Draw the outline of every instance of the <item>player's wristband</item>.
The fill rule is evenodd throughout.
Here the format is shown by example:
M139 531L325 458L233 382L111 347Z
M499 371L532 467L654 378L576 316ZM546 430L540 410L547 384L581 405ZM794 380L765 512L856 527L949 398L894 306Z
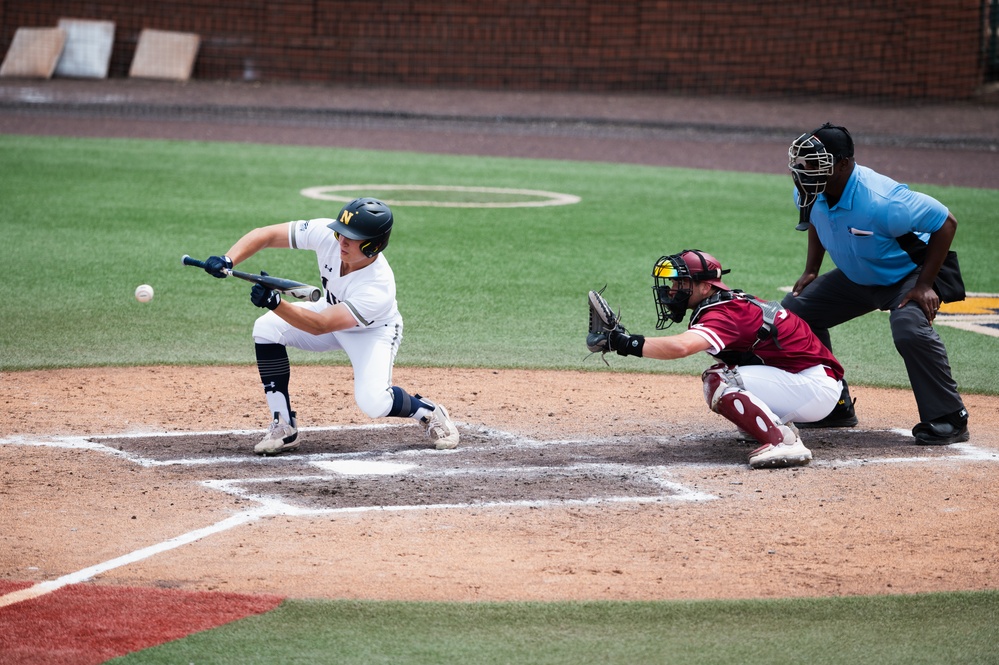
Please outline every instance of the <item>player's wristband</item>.
M609 340L609 344L619 355L623 356L632 355L642 357L645 337L641 335L629 335L617 333L611 333Z

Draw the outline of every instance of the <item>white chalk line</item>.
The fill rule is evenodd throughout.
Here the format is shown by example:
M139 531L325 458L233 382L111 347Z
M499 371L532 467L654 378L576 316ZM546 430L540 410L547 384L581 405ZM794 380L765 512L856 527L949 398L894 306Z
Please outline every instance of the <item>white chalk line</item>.
M440 198L422 199L383 199L384 203L393 206L445 207L450 208L512 208L572 205L580 202L581 198L576 195L539 190L512 188L502 188L479 186L423 185L409 184L396 185L384 184L369 184L367 185L337 185L308 187L299 191L301 195L312 199L348 202L359 196L359 192L376 191L400 192L405 191L446 193L447 192L474 193L489 195L514 195L532 197L541 200L519 201L445 201ZM351 192L345 195L334 192Z
M857 466L876 464L909 464L946 461L955 462L999 462L999 452L992 450L981 448L969 443L956 443L947 445L948 450L958 450L959 454L929 457L914 456L910 457L884 458L871 458L847 460L843 459L831 459L813 460L813 464L824 466L834 466L838 467ZM907 431L897 430L890 431L908 433Z
M81 583L108 571L137 562L163 552L194 542L203 538L235 527L260 518L270 512L266 508L237 514L207 527L201 528L121 556L60 577L53 580L42 582L35 585L0 597L0 608L26 600L37 598L71 584Z
M371 506L314 509L295 506L266 496L249 493L242 486L247 484L308 479L329 480L331 476L285 476L269 479L238 479L201 481L201 485L259 504L257 509L242 512L213 524L83 569L0 597L0 608L43 596L71 584L82 583L99 575L262 518L281 515L308 516L370 512L442 510L452 509L539 508L562 506L586 506L623 503L642 504L667 500L696 502L712 500L716 497L667 480L653 473L657 468L667 474L666 467L634 467L630 465L574 465L578 469L612 468L619 474L623 467L639 471L647 477L651 474L662 489L671 491L676 494L640 497L618 496L555 500L522 500L470 503L445 503L421 505ZM111 455L145 467L150 467L172 463L147 459L88 439L118 439L142 437L253 433L257 430L237 431L155 433L138 433L85 437L81 436L49 437L35 441L24 436L0 439L0 445L46 446L73 449L88 449ZM397 427L393 425L376 424L355 427L301 428L313 431ZM545 470L538 467L528 467L533 473ZM499 437L517 441L514 435ZM452 451L433 451L435 455ZM495 473L498 469L490 468L488 473ZM427 451L405 451L422 454ZM326 459L337 455L325 454Z
M701 502L713 500L717 497L665 479L662 474L669 474L668 467L640 467L623 464L576 464L564 467L526 467L449 469L423 473L427 475L492 474L585 471L619 475L627 471L657 484L673 495L591 497L579 499L446 503L418 505L360 506L338 508L302 508L262 494L248 492L247 485L290 481L329 480L332 476L281 476L247 479L221 479L201 481L201 485L258 504L256 510L244 511L213 524L83 569L0 597L0 608L48 594L67 585L84 582L102 574L262 518L281 515L306 517L369 512L393 512L459 509L540 508L563 506L589 506L605 504L645 504L666 501ZM0 439L0 445L46 446L99 451L146 467L179 463L175 460L150 460L88 439L114 439L203 435L252 434L257 430L224 430L209 432L138 433L88 437L76 436L56 437L34 440L22 436ZM852 460L814 460L815 464L822 466L850 466L868 464L922 463L944 461L999 461L999 453L966 443L948 446L959 454L947 456ZM508 444L522 449L557 445L599 445L607 442L589 440L535 441L496 430L480 429L481 433L507 440ZM359 453L327 454L306 456L318 466L333 458L357 457ZM395 425L376 424L350 427L302 428L313 431L399 427ZM408 456L428 454L427 450L402 451ZM683 466L733 466L724 464L688 465ZM201 460L186 460L191 464ZM429 453L439 455L443 450Z

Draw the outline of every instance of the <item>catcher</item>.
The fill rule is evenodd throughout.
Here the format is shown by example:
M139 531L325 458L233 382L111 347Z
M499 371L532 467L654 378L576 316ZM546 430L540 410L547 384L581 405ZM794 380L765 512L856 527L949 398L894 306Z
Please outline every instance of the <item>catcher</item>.
M765 302L741 291L729 288L721 279L728 271L711 255L700 250L690 249L658 259L653 270L653 291L658 314L657 330L682 321L688 309L693 311L687 331L676 335L656 337L629 334L599 291L589 291L590 327L586 345L591 352L606 352L665 360L681 358L703 351L720 361L702 372L704 395L710 409L726 418L760 445L749 454L749 466L755 469L808 465L813 455L803 443L793 422L814 422L830 414L842 392L843 367L801 319L775 302Z

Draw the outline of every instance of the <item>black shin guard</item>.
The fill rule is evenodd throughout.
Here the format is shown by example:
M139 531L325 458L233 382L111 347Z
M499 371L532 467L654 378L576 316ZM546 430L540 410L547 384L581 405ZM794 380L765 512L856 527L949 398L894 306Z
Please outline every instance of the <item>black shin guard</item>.
M265 392L277 392L283 394L290 407L290 400L288 391L290 379L290 363L286 346L279 344L264 344L256 343L255 348L256 358L258 370Z

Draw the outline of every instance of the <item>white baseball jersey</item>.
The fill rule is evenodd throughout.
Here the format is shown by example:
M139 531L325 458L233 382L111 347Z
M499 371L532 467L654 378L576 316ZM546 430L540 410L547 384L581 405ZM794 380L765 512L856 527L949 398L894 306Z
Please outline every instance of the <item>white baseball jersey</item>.
M401 323L401 317L397 305L394 273L384 255L378 254L374 262L365 268L341 276L341 262L339 244L332 229L327 226L335 220L324 218L310 219L290 223L289 238L291 248L314 250L317 254L318 265L327 303L333 305L342 302L348 307L358 323L356 327L341 332L359 331L370 328Z
M326 226L334 220L320 218L289 223L289 240L292 248L315 250L326 300L317 302L295 302L290 304L318 312L341 302L348 307L357 322L353 328L317 335L305 332L292 326L270 310L256 320L253 331L254 342L278 344L313 352L345 351L354 370L354 394L357 405L371 418L385 417L393 407L392 372L396 355L403 336L403 321L397 306L394 274L383 254L378 254L373 264L344 276L340 275L341 264L339 245L332 230Z

